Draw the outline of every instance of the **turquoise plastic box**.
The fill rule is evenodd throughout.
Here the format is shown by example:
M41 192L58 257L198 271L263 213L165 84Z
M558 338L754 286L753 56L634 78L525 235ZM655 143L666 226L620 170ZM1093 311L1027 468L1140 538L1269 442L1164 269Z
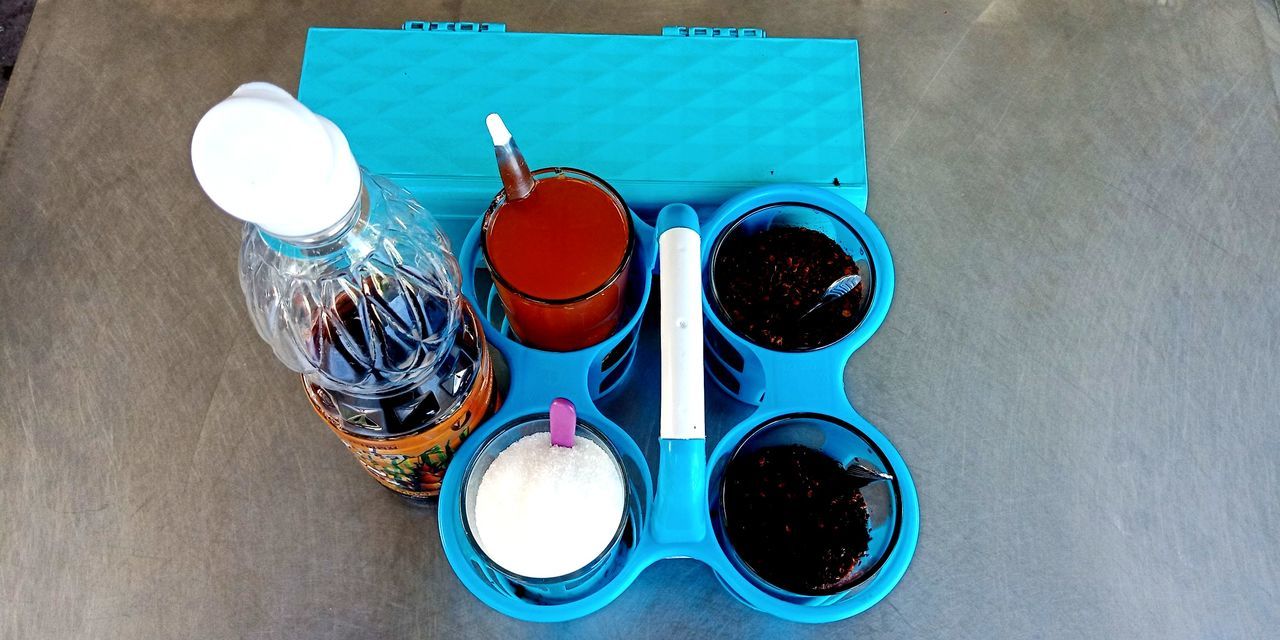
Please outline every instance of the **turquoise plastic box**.
M510 616L537 621L565 620L607 606L650 563L670 556L703 560L738 600L789 620L823 622L852 616L885 597L905 572L915 548L919 519L915 489L905 464L885 437L852 409L842 387L845 362L885 319L894 284L891 256L881 234L866 215L867 183L856 40L767 38L761 30L669 27L656 36L511 33L502 24L408 22L399 30L313 28L308 37L299 90L299 99L343 129L360 164L405 186L437 217L453 240L464 272L464 288L484 319L486 334L507 360L512 380L504 406L458 450L443 484L439 520L445 553L462 583L484 602ZM829 347L806 353L779 353L749 343L725 327L704 297L709 378L726 393L756 410L724 435L709 460L702 441L661 441L657 490L647 461L630 435L596 407L596 400L624 388L638 356L638 338L656 267L655 219L660 208L687 203L698 213L704 235L704 271L717 235L740 218L765 206L787 202L826 212L860 238L875 281L867 316L851 334ZM613 184L633 210L640 242L636 269L641 270L622 328L603 344L578 352L551 354L516 343L504 321L479 250L479 219L500 187L483 123L488 112L501 112L533 166L569 166L588 170ZM896 475L891 490L898 512L892 526L872 532L890 549L872 575L852 590L825 597L792 597L751 578L723 539L715 511L718 476L732 450L766 422L813 414L857 432ZM575 402L581 419L606 436L625 465L632 499L622 540L586 572L564 580L527 584L490 565L467 537L459 495L462 476L484 444L524 418L545 414L551 399L560 395Z
M491 149L485 145L484 116L500 112L535 166L580 167L606 179L642 214L673 202L712 207L747 189L766 184L798 184L830 188L865 211L867 192L857 41L753 37L647 36L512 33L492 24L472 31L313 29L307 40L298 98L344 130L360 163L416 193L459 242L499 188Z

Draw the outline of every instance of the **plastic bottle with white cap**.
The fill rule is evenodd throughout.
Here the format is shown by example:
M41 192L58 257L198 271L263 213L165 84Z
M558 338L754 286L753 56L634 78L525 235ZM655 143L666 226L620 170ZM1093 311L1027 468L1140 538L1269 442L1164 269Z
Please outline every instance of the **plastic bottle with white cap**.
M256 330L285 365L302 375L312 405L377 480L389 488L413 499L435 495L449 456L464 436L489 413L495 401L491 357L475 314L460 292L460 270L447 239L430 215L404 189L359 167L341 130L278 87L258 82L246 84L208 111L196 127L192 141L192 164L199 183L220 208L246 222L240 258L240 281Z

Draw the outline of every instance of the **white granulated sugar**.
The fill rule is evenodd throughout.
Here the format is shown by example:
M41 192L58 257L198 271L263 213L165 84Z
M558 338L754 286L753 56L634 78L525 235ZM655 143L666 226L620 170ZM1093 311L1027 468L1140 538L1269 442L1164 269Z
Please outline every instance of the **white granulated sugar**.
M573 448L551 446L549 432L540 432L522 438L500 453L482 476L475 502L476 536L481 547L488 557L512 573L531 578L546 578L566 575L584 566L597 557L613 539L623 514L624 502L623 481L610 454L593 441L575 435Z

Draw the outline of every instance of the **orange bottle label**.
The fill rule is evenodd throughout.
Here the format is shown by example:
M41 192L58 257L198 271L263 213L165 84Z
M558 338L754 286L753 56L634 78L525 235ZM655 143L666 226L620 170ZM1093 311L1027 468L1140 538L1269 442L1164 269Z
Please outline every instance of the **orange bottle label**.
M475 322L479 359L471 390L453 412L434 420L429 428L409 434L384 438L363 437L342 428L340 418L324 407L315 390L308 388L313 407L345 445L376 480L393 491L412 498L426 498L438 495L446 467L462 442L501 403L494 382L492 357L482 334ZM468 316L474 312L468 307Z

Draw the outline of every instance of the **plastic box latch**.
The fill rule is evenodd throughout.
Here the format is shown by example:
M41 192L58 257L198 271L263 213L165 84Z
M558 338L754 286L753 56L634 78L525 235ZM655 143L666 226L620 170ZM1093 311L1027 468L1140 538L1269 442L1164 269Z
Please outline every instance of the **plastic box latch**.
M406 21L403 26L403 30L414 31L457 32L505 32L505 23L471 22L445 22L423 21Z
M741 27L709 27L665 26L662 31L663 36L694 37L735 38L763 38L767 36L764 29Z

